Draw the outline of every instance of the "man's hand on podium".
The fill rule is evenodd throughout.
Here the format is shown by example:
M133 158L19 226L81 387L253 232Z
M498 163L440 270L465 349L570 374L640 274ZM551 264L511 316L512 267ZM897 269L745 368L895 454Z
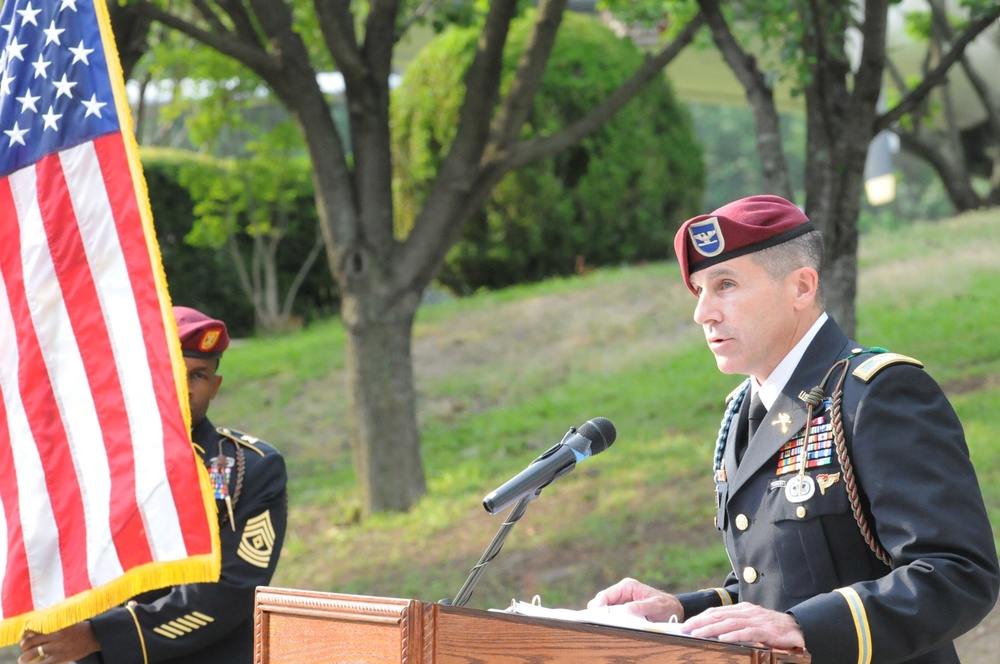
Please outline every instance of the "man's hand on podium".
M765 646L785 650L805 649L804 634L793 615L766 609L754 604L743 602L733 605L708 609L683 623L682 630L690 635L701 638L716 638L724 642L759 643Z

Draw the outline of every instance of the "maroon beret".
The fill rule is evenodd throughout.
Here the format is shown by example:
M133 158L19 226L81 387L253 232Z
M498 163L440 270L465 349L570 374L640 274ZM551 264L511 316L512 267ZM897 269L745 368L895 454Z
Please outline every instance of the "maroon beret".
M210 317L192 308L179 306L174 306L173 311L184 356L213 359L221 357L223 352L228 347L230 339L224 322Z
M777 245L815 229L806 216L797 206L783 198L773 195L757 195L738 200L721 207L709 214L697 216L683 223L675 236L674 245L684 282L694 293L689 276L697 271L731 259Z

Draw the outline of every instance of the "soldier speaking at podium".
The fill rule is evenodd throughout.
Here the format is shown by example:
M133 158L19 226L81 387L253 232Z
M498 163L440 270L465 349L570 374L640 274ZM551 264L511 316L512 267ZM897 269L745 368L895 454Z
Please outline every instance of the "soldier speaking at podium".
M255 588L269 583L276 566L285 533L287 518L286 472L283 457L268 444L236 430L215 427L205 415L221 384L220 359L230 342L225 323L188 307L173 307L187 372L193 443L208 470L217 501L221 550L221 575L218 582L181 585L140 595L121 606L51 634L29 634L20 642L23 653L18 664L78 661L87 664L250 664L253 660L253 619Z
M721 531L732 568L722 587L677 595L668 594L628 578L598 593L589 606L623 605L625 611L661 622L675 615L691 635L725 641L758 643L781 649L807 648L814 664L958 663L953 640L979 623L995 604L1000 583L994 537L960 421L942 390L917 359L852 342L824 309L819 273L823 249L821 236L801 210L781 197L766 195L742 199L683 223L674 242L684 282L697 298L694 313L721 372L749 377L730 394L715 449L716 527Z

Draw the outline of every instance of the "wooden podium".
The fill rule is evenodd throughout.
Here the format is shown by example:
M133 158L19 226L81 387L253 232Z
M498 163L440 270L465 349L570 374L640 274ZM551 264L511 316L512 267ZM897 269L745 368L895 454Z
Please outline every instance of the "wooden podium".
M545 619L409 600L264 587L257 589L255 612L255 664L349 663L452 664L540 664L620 663L748 664L809 663L809 655L686 637Z

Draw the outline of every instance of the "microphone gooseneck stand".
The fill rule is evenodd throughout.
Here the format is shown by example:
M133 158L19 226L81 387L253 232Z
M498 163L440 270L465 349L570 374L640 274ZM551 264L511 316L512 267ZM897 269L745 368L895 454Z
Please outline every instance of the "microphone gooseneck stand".
M470 574L454 599L449 602L445 600L442 602L457 606L464 606L471 596L474 587L485 568L498 554L513 527L521 518L526 510L528 503L539 495L541 488L536 491L532 492L518 500L513 507L476 566L471 570Z

